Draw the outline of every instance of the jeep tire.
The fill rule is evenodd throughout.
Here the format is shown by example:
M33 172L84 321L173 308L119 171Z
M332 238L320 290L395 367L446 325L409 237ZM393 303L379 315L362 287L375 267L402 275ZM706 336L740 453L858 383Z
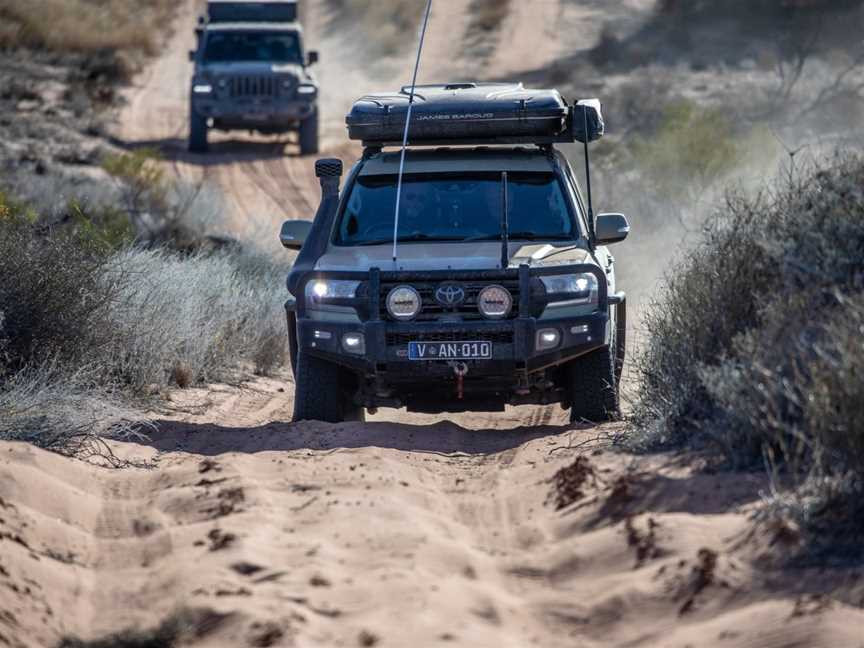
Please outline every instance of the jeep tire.
M300 152L301 156L314 155L319 154L319 114L317 106L313 113L306 119L300 123L298 136Z
M190 152L197 153L206 153L208 150L208 129L207 118L198 114L193 110L190 116L190 128L188 148Z
M572 423L586 421L594 423L601 423L616 420L620 417L619 388L618 380L619 368L619 350L615 335L608 346L591 352L570 362L565 368L570 407L570 419Z
M289 358L290 366L295 378L297 374L298 354L298 341L296 315L294 312L288 312L287 315L288 340Z
M294 421L316 420L331 423L340 423L346 421L357 421L361 422L365 420L365 408L357 406L353 403L352 397L356 390L353 378L348 372L334 364L307 354L301 350L297 356L297 365L295 373L295 386Z

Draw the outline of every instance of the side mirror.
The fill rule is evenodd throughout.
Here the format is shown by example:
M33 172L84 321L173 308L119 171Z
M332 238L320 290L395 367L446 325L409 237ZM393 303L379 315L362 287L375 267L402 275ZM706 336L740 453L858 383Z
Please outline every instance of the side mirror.
M188 57L189 61L194 63L196 59L196 51L192 50L191 49L188 53Z
M597 215L596 222L596 237L598 245L605 245L620 242L626 239L630 231L630 226L628 220L623 214L615 213L606 213Z
M312 223L308 221L285 221L282 226L280 234L280 243L287 249L300 250L305 243L312 228Z
M319 62L319 51L309 51L307 57L307 66L311 66Z

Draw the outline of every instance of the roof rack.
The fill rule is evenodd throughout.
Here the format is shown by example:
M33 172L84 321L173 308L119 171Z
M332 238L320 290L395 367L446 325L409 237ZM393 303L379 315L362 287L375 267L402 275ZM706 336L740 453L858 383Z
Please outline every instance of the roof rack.
M598 139L605 133L600 103L597 99L584 100L570 106L556 90L528 90L520 83L483 83L467 82L420 86L416 88L408 141L409 146L525 145L547 146L559 143L588 142ZM365 147L377 148L402 144L411 88L403 88L397 93L368 95L357 100L346 118L350 139L361 141Z
M208 0L206 20L212 23L237 22L295 22L298 17L298 5L297 0Z

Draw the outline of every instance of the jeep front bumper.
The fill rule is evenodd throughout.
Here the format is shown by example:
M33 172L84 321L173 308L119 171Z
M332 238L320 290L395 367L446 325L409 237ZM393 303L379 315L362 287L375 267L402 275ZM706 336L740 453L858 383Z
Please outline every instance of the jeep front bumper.
M314 114L316 110L316 99L276 100L258 100L226 101L215 98L204 98L193 95L192 110L197 114L213 120L215 128L229 129L242 129L281 125L288 123L303 121Z

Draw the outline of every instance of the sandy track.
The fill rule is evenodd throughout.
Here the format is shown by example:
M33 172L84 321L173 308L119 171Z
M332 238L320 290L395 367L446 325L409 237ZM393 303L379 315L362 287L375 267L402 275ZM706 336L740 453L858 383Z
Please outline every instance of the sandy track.
M70 460L19 444L0 444L0 646L53 646L64 634L92 638L131 628L151 629L180 618L184 645L209 646L672 646L824 646L856 648L864 617L852 604L864 596L862 581L845 574L774 568L791 549L774 529L754 530L746 514L755 507L761 476L708 475L692 470L693 457L635 458L594 447L590 453L567 447L592 438L597 432L535 422L508 430L468 429L453 423L285 424L292 397L279 380L259 380L242 388L219 386L179 394L174 406L192 413L176 415L144 444L112 444L118 456L147 463L114 471ZM554 476L581 455L580 464L557 489Z

